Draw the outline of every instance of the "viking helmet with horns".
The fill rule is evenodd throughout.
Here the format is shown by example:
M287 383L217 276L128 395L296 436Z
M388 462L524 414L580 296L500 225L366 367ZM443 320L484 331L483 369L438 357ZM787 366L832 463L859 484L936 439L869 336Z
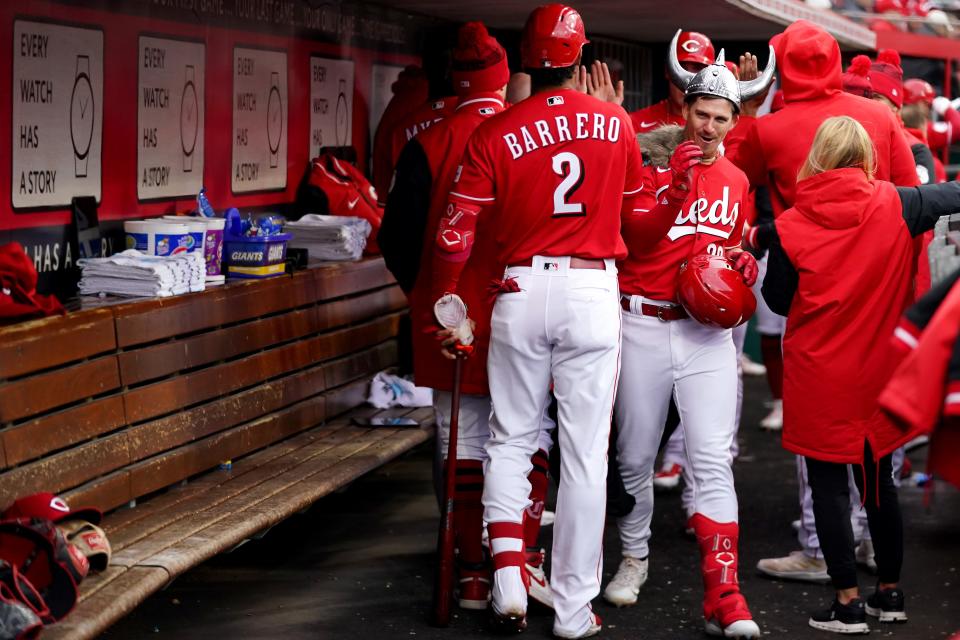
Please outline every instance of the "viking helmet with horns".
M714 63L695 73L688 71L681 66L677 58L676 51L677 41L682 31L678 29L670 45L668 57L668 71L673 82L680 88L684 90L687 97L706 95L721 97L732 102L736 112L740 112L741 104L757 96L767 89L773 80L776 64L774 48L770 45L768 62L762 74L754 80L740 82L725 65L725 54L722 48Z

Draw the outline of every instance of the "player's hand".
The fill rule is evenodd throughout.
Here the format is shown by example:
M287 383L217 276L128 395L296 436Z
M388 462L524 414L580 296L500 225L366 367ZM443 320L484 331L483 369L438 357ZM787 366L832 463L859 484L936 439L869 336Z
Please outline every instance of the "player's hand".
M756 260L753 255L748 252L741 249L733 249L726 252L727 258L731 260L735 269L741 273L745 284L749 287L753 286L758 278L759 272Z
M454 360L462 356L466 353L457 335L457 329L442 329L437 331L435 335L440 342L442 355L449 360ZM475 323L472 319L467 318L466 322L469 323L469 328L471 335L475 327Z
M760 71L757 56L746 52L740 56L738 68L739 74L739 80L745 82L756 79L760 76ZM771 83L766 90L757 96L741 105L741 115L756 116L760 107L766 99L770 89L774 85Z
M676 147L671 157L668 165L672 172L672 177L671 190L679 190L685 192L689 192L691 179L690 172L692 168L699 163L702 158L703 153L699 146L693 141L685 141Z
M587 93L592 96L606 102L610 102L618 105L622 105L624 98L624 86L622 80L614 84L607 64L599 61L594 61L592 65L591 73L587 74Z
M577 70L576 77L576 90L582 93L588 93L590 80L588 71L586 66L580 65Z
M939 116L943 117L948 109L952 108L951 99L942 96L938 96L933 99L932 104L933 111Z

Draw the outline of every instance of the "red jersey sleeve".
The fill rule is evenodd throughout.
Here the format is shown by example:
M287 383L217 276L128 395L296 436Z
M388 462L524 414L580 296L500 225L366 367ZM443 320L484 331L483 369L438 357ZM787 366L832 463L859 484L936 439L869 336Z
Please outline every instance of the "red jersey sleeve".
M495 186L493 179L494 165L489 148L482 136L475 134L469 140L460 166L456 172L450 194L451 199L461 200L467 202L483 204L493 203L496 197Z

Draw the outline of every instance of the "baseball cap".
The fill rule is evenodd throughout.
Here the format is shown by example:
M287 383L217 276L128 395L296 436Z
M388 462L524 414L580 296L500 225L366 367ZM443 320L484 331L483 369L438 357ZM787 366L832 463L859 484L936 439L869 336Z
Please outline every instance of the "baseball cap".
M682 32L678 40L676 49L677 59L680 63L693 63L707 66L711 64L715 61L715 52L711 40L705 35L698 32Z
M56 523L72 519L84 520L98 525L102 519L102 511L92 507L84 507L74 510L69 507L65 500L55 494L47 492L42 492L20 498L4 511L2 519L35 518L49 520Z

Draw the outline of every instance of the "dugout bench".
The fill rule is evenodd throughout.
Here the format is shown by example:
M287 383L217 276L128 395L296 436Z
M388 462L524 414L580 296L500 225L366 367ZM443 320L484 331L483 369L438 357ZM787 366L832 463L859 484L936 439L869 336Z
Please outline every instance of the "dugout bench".
M363 406L372 374L397 364L397 331L407 301L380 258L319 267L267 280L242 282L179 297L118 303L0 328L0 509L23 495L45 490L61 494L73 507L92 505L108 512L102 524L114 550L108 570L85 578L77 607L65 620L44 630L43 638L93 638L186 570L261 533L328 494L433 437L432 409L386 411L419 419L421 428L363 428L351 424L350 415L377 413ZM219 466L231 459L230 470Z

